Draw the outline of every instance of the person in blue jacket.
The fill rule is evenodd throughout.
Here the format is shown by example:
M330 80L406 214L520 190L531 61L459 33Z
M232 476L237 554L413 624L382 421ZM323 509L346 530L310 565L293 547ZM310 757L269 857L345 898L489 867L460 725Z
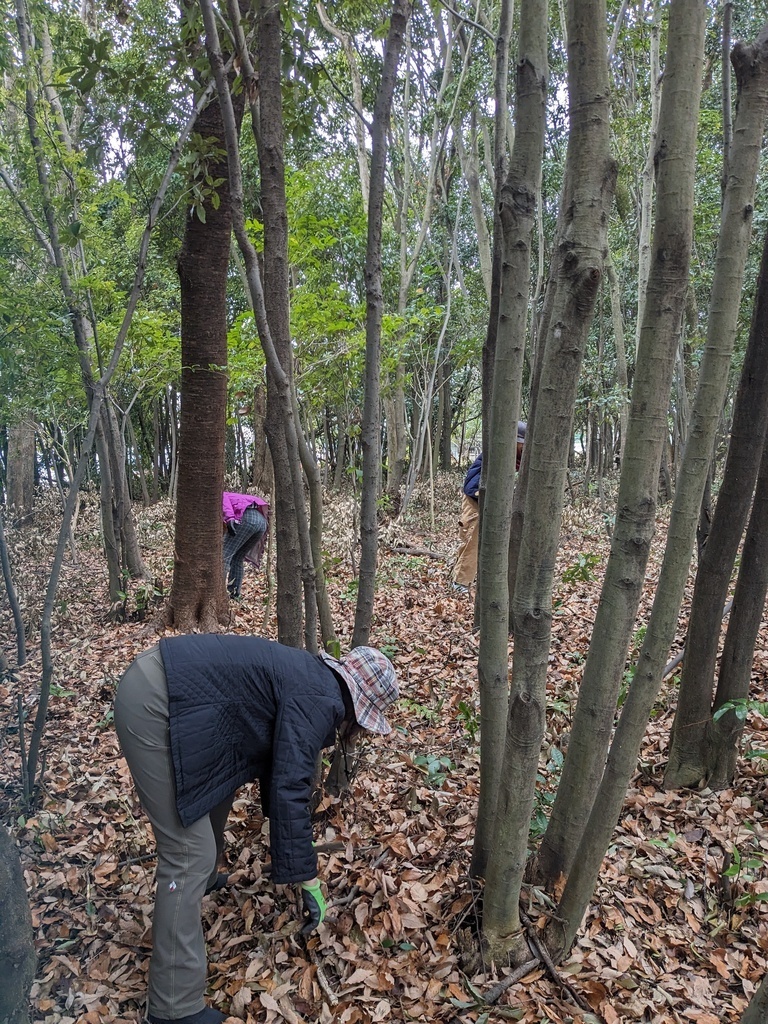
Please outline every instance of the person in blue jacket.
M389 660L375 648L356 647L341 661L325 653L316 656L257 636L190 633L167 638L135 659L119 681L113 716L119 740L143 808L153 827L157 849L156 890L147 1013L150 1024L219 1024L227 1015L204 1003L207 968L201 916L202 896L226 884L228 876L217 873L225 826L238 787L258 778L263 811L270 821L271 878L276 883L300 883L305 919L301 932L307 934L318 927L325 917L325 902L317 873L309 803L319 751L333 744L337 734L350 746L362 730L383 735L391 731L383 712L399 697L395 671Z
M479 527L479 503L478 498L482 465L482 452L472 463L466 474L462 490L462 503L459 518L459 547L452 575L452 588L461 593L467 593L477 574ZM519 470L528 425L523 421L518 421L517 436L516 470Z

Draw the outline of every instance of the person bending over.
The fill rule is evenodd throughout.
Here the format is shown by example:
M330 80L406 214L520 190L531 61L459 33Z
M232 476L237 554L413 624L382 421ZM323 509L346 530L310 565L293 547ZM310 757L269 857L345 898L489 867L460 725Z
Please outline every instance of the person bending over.
M153 919L153 948L149 967L148 1016L150 1024L218 1024L227 1016L204 1002L207 968L201 913L203 895L226 884L228 876L217 873L226 822L237 788L258 778L263 811L270 821L271 878L276 884L299 883L305 915L302 933L314 931L325 917L325 902L318 878L309 804L319 751L334 744L337 734L349 746L359 733L386 734L391 730L383 712L399 697L395 671L389 660L375 648L356 647L341 661L257 637L219 634L189 634L167 638L134 659L119 681L113 716L119 740L143 808L153 827L157 849L156 889Z
M258 567L266 544L269 513L269 504L260 497L224 491L222 497L222 513L225 531L223 543L224 574L230 596L235 599L240 596L244 572L244 564L246 560Z

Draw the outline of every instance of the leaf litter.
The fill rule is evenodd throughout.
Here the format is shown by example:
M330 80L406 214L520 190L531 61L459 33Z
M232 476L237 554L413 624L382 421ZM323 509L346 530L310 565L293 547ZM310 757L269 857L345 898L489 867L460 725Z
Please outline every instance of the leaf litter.
M228 825L226 860L233 884L203 900L209 963L209 1001L245 1022L317 1022L442 1021L448 1024L495 1024L499 1022L710 1024L737 1022L765 972L768 959L768 832L763 821L768 792L762 758L741 759L733 790L665 793L661 785L675 701L674 676L662 690L595 894L573 951L554 977L539 963L489 1005L483 1000L507 972L477 961L478 885L468 877L479 784L479 710L476 689L477 638L471 600L449 589L459 491L456 476L439 477L434 501L420 489L403 521L384 524L371 641L391 657L398 671L402 693L389 738L363 744L350 792L324 796L316 812L315 834L330 911L318 934L306 940L298 934L299 907L293 886L274 886L268 871L268 824L262 819L256 784L240 790ZM134 1023L142 1018L151 938L154 857L151 830L139 807L112 726L112 701L119 676L135 655L160 639L153 619L110 624L94 500L83 501L75 556L68 559L54 615L55 685L44 746L46 771L41 802L29 816L21 809L17 701L31 720L40 676L38 621L58 513L45 506L27 531L8 531L11 556L28 631L29 661L1 682L3 818L17 837L32 908L39 967L32 991L33 1019L46 1024ZM533 832L543 827L567 740L609 546L598 509L585 502L565 509L558 564L550 671L548 725ZM342 649L349 649L354 615L354 517L352 500L331 497L327 508L328 585ZM167 503L138 512L143 551L159 582L168 590L173 516ZM261 633L268 584L263 571L246 573L243 601L234 607L230 631ZM754 659L755 695L765 697L767 638L762 629ZM768 751L768 723L751 715L744 746ZM544 924L547 896L530 887L524 908L534 927ZM662 518L639 621L648 615L665 526ZM16 654L10 613L5 598L0 606L9 663ZM587 1013L572 1002L564 981L592 1008ZM685 608L673 654L685 642Z

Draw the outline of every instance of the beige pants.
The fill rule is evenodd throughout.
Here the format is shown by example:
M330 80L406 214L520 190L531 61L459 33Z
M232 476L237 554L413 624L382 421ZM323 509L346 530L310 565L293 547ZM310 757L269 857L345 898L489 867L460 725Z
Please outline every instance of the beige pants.
M169 741L168 714L168 691L162 658L157 645L137 657L122 677L115 700L114 719L122 751L128 763L143 808L152 823L157 849L156 893L153 917L153 946L149 974L149 1012L158 1018L174 1019L196 1013L204 1008L207 966L201 915L201 904L205 888L216 879L217 857L223 846L223 835L232 797L187 828L181 825L175 803L175 781Z
M452 576L454 583L465 586L469 586L474 582L477 571L479 520L479 508L478 501L462 493L462 505L459 520L459 549Z

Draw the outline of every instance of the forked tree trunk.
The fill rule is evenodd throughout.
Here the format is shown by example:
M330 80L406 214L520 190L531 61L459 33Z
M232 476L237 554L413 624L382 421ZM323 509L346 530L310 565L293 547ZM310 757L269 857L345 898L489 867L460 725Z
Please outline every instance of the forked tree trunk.
M559 915L567 922L564 928L566 948L570 946L588 903L632 777L648 720L662 681L664 667L675 632L689 570L700 506L719 416L727 385L728 371L736 335L739 303L750 235L756 178L768 101L768 33L765 29L756 45L734 47L733 59L739 84L739 103L732 158L740 173L728 176L710 302L707 340L700 369L690 433L681 465L661 572L648 627L607 760L605 771L559 907ZM699 18L705 22L706 10L695 15L688 0L689 34Z
M698 784L707 778L709 757L707 735L711 727L712 696L722 616L738 548L749 512L768 423L768 238L766 234L749 339L734 407L731 435L723 478L707 543L700 557L692 600L686 648L664 784L671 788ZM725 735L724 725L715 732Z
M486 484L478 565L478 611L480 630L478 676L482 723L480 801L471 868L473 876L485 876L494 839L509 697L508 640L509 595L506 569L517 446L517 427L523 376L531 268L531 244L542 171L547 81L547 0L529 0L521 6L519 53L516 67L517 129L507 177L499 183L498 200L502 258L498 310L499 322L495 331L495 352L488 428L489 444L483 459ZM492 899L498 899L498 889L486 888Z
M282 446L289 471L290 500L295 511L294 527L299 538L305 613L303 641L308 650L317 651L314 577L299 450L298 423L295 414L291 380L284 369L272 334L258 256L246 229L243 202L242 170L240 160L237 118L220 48L216 21L211 0L200 0L206 35L206 48L214 76L223 118L223 132L227 150L233 227L242 256L254 315L282 425L282 431L275 441ZM285 206L279 201L284 185L282 178L283 159L280 56L281 52L280 6L265 4L260 13L260 40L261 122L258 136L263 188L271 190L271 227L276 231L275 254L278 263L286 258L280 249L281 238L279 221L285 216ZM246 93L254 94L254 70L245 43L237 0L229 0L228 6ZM282 622L282 642L301 647L301 598L295 595L290 607L293 614L289 623ZM281 319L283 305L287 313L287 295L274 297L277 330L288 329ZM269 171L265 171L265 164L270 161Z
M704 0L691 4L678 0L671 5L668 51L660 113L657 158L657 212L651 268L618 495L615 528L567 754L549 824L538 853L538 875L545 885L553 888L569 871L602 775L624 669L654 532L660 460L667 433L667 408L688 279L693 219L693 190L705 12Z
M547 670L551 635L553 578L579 373L601 281L617 166L610 154L610 105L605 0L569 0L567 12L569 111L570 128L561 208L555 245L558 252L549 327L546 335L531 439L526 436L530 474L513 605L515 639L510 704L493 843L488 866L483 930L493 955L513 948L515 956L527 956L526 943L520 937L519 900L527 856L528 828L532 814L540 750L545 724ZM497 628L506 632L506 614Z

